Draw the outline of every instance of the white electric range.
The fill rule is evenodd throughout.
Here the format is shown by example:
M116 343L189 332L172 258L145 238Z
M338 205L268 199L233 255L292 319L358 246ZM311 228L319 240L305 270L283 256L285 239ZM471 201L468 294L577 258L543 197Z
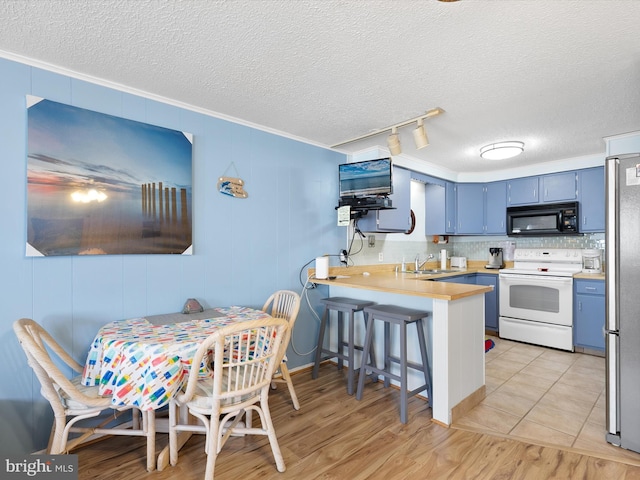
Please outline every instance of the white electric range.
M514 267L499 270L500 298L499 336L503 338L566 350L573 351L573 275L582 270L582 249L551 249L526 248L514 250Z

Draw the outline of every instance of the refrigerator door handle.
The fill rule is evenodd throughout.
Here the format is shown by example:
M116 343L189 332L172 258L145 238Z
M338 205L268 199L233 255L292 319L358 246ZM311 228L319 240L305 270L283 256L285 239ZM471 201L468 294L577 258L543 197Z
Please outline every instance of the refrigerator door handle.
M617 313L617 308L618 302L616 285L618 271L616 253L619 249L618 241L619 241L617 216L618 206L617 190L618 192L617 177L618 167L620 162L618 158L607 158L606 165L606 210L605 214L606 222L606 232L605 234L607 247L605 252L607 273L605 281L606 299L606 307L605 330L610 331L619 331Z
M605 214L606 224L606 254L607 275L605 280L606 300L605 328L606 334L605 348L606 352L606 440L615 445L620 445L619 380L619 325L617 315L618 302L616 285L618 272L616 254L618 247L619 236L617 216L618 212L618 188L617 179L618 175L619 159L615 157L606 159L606 210Z
M617 333L608 332L606 338L606 419L607 441L620 446L619 397L618 393L619 389L618 372L619 372L618 355L619 337Z

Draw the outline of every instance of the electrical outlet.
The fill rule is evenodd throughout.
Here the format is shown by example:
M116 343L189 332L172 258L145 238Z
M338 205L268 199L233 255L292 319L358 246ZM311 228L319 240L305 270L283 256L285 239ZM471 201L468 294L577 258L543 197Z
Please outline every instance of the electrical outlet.
M378 257L380 262L382 262L384 259L383 252L379 252L379 256Z
M342 250L340 253L339 258L340 256L340 262L344 264L348 263L347 262L347 258L348 254L346 250Z

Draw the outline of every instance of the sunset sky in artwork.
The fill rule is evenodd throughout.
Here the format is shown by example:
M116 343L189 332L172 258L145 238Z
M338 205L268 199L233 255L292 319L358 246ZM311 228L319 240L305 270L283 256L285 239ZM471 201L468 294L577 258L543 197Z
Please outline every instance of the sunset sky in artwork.
M89 184L99 187L120 190L139 189L142 183L163 182L165 186L190 189L192 181L191 140L181 132L87 110L47 100L42 100L28 108L28 180L31 184L85 187Z

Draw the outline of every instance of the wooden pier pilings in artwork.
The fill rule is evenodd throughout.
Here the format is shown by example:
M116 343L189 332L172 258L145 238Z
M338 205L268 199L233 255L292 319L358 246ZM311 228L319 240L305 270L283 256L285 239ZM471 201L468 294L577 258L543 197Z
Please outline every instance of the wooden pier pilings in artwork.
M153 183L141 184L141 192L142 208L143 214L146 219L144 222L143 237L161 236L163 230L171 230L171 227L182 228L186 228L189 224L187 198L187 191L184 187L180 189L180 199L178 202L177 187L169 187L163 186L163 182Z

